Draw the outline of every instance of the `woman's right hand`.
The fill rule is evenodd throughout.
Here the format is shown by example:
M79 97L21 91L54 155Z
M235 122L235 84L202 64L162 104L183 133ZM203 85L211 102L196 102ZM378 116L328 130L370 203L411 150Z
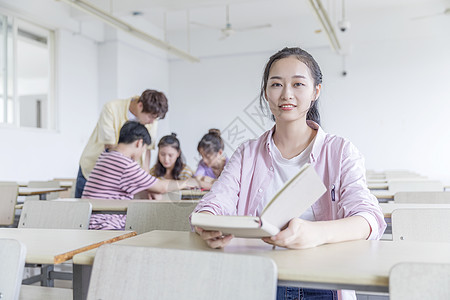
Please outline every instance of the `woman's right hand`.
M202 189L206 190L210 190L212 186L216 180L208 176L198 176L196 177L195 177L199 184Z
M226 246L231 240L233 237L233 235L224 235L219 231L208 231L196 226L195 225L195 230L197 234L199 234L202 239L206 242L209 247L216 249L222 248Z

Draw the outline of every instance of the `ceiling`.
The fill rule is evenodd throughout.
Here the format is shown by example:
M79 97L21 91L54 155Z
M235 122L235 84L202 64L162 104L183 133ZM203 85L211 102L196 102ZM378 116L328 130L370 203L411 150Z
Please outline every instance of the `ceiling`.
M226 8L228 4L230 22L234 28L240 28L265 24L271 24L271 28L264 30L254 30L241 34L237 34L229 41L234 43L233 49L223 42L216 46L218 50L224 47L223 52L229 52L240 47L244 43L254 42L255 51L264 47L261 40L267 39L267 43L273 43L275 49L281 44L289 44L300 43L311 47L328 45L328 40L324 32L321 32L321 26L307 0L84 0L92 3L104 10L132 24L148 22L161 29L169 36L168 41L183 49L189 48L185 43L187 32L191 33L191 49L194 54L202 53L201 47L206 44L197 42L196 35L201 35L202 41L206 39L216 44L221 35L220 31L205 27L192 24L192 22L201 23L212 27L223 28L226 24ZM358 30L359 39L378 35L383 38L386 33L391 29L402 36L405 28L409 27L412 35L419 31L437 31L444 30L447 34L450 27L450 15L428 18L412 24L411 20L415 17L425 16L443 12L450 7L450 0L323 0L322 1L333 23L336 27L337 33L344 39L350 37ZM337 29L337 24L342 18L342 2L345 2L346 17L352 25L350 32L344 34ZM399 29L394 28L399 23ZM207 45L211 49L213 45Z
M294 18L300 18L306 15L311 15L312 11L307 0L87 0L117 16L129 16L136 12L140 13L136 18L143 18L161 28L165 26L169 30L181 30L186 28L188 13L190 21L209 24L216 26L223 26L225 21L225 8L228 4L230 8L230 22L242 26L251 26L257 24L274 23L272 24L283 23ZM407 10L415 7L427 7L430 9L421 9L423 15L437 13L443 11L450 6L450 0L344 0L348 17L353 14L404 9ZM322 0L331 17L340 17L342 0ZM164 20L164 15L166 15L166 26Z

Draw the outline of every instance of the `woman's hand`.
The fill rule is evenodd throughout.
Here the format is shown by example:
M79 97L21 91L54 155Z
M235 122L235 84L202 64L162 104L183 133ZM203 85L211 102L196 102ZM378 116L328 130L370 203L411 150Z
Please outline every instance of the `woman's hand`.
M198 176L196 177L195 177L199 184L202 189L206 190L210 190L212 186L216 180L208 176Z
M195 225L195 230L205 242L206 242L209 247L217 249L225 247L231 240L233 237L233 235L224 235L219 231L208 231L196 226Z
M303 220L298 218L294 218L289 222L287 227L276 235L271 237L266 237L262 240L266 242L273 245L293 249L303 249L315 247L324 243L323 237L321 233L320 226L318 226L318 222L314 222Z

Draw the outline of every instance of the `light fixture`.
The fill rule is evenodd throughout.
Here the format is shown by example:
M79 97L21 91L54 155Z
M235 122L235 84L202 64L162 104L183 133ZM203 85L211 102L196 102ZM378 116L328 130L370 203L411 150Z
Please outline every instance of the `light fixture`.
M58 1L62 1L74 7L75 8L92 15L107 24L111 26L121 30L125 32L149 43L157 47L165 50L179 57L187 60L193 62L199 62L200 60L186 52L175 47L159 39L144 32L100 9L88 2L80 0L56 0Z
M339 40L336 35L334 28L331 23L330 19L327 13L322 4L321 0L308 0L311 5L315 13L325 32L326 33L330 43L335 52L339 53L341 50L341 46Z

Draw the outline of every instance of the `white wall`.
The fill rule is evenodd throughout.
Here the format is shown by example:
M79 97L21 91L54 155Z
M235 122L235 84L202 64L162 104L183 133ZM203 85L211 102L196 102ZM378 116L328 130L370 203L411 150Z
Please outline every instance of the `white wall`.
M365 154L367 167L378 170L397 168L409 169L449 183L450 149L450 119L446 116L450 110L450 55L450 25L447 17L410 23L410 16L422 14L422 8L411 6L406 16L402 6L398 11L374 11L367 15L348 12L353 25L348 37L340 36L352 42L351 51L347 58L348 77L341 77L342 59L331 51L322 38L311 38L296 30L280 31L276 28L260 31L254 35L238 34L226 41L218 42L217 31L200 35L192 34L191 47L193 55L201 57L201 64L190 63L176 59L167 60L167 54L119 33L111 35L95 22L83 22L80 33L77 19L72 18L73 13L65 4L52 0L32 1L28 0L0 1L0 6L58 31L58 130L54 132L43 130L0 128L1 149L0 162L0 180L28 180L75 176L80 154L97 120L102 104L112 98L130 97L146 88L155 88L165 92L169 99L170 116L160 124L159 137L172 131L178 132L189 165L195 169L198 157L196 147L200 137L213 127L221 129L228 144L226 149L229 156L239 142L258 135L271 126L267 119L261 119L257 112L259 87L264 64L272 53L283 46L302 45L316 57L324 72L324 87L321 99L322 125L326 131L348 137ZM161 35L157 28L144 24L141 19L137 25L157 35ZM185 47L185 36L168 38L181 48ZM316 28L318 23L308 18L305 22ZM290 28L307 28L302 24L295 24Z
M168 62L166 53L133 38L105 30L103 25L91 19L76 13L65 4L51 0L34 1L26 0L0 1L0 9L55 30L57 34L57 75L57 131L0 127L0 137L2 144L0 155L0 180L26 181L31 180L46 180L58 177L76 177L80 155L97 121L103 102L119 98L125 98L139 94L146 88L156 88L168 94ZM169 132L168 118L160 123L161 131Z
M94 125L94 121L97 115L97 80L98 76L97 69L97 46L92 41L80 36L75 36L70 32L61 29L57 34L58 46L58 62L57 66L58 80L58 89L57 93L59 125L57 131L33 129L14 129L0 128L0 137L2 144L0 159L0 179L22 181L51 179L55 177L76 177L77 164L82 148L87 140L86 132L90 132Z
M318 60L324 75L324 84L321 99L322 124L325 130L349 138L365 155L367 168L378 170L393 169L409 169L435 179L450 183L450 154L450 119L448 115L450 108L450 39L450 25L446 19L421 23L411 23L409 18L402 18L394 12L381 11L353 19L351 38L342 36L343 40L351 41L353 45L344 45L351 51L346 60L348 76L340 76L343 69L342 58L326 47L297 43L308 50ZM198 156L195 150L199 139L209 128L214 127L224 130L237 116L257 134L263 130L250 118L243 111L259 92L262 69L268 58L275 51L261 51L245 54L222 55L215 42L211 42L211 47L204 49L201 63L193 64L178 60L171 61L170 67L172 130L178 132L182 142L182 148L191 167L196 167ZM241 123L237 128L245 129ZM225 141L231 137L224 135ZM268 36L265 41L270 45Z

